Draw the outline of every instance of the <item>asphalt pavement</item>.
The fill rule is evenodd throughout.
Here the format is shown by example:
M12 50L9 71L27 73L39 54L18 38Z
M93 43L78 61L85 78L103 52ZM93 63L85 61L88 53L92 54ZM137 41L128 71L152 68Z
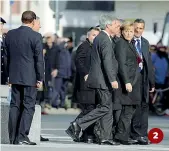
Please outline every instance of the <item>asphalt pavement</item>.
M115 151L165 151L169 151L169 116L160 117L154 116L150 116L149 119L149 129L154 128L159 128L163 131L164 135L164 138L162 142L158 144L145 145L123 145L115 146L101 145L93 144L77 143L73 142L69 136L65 133L65 131L68 127L70 122L77 116L75 115L43 115L42 118L42 128L41 133L43 137L49 138L49 142L41 142L40 145L33 146L29 146L23 145L22 146L5 144L1 145L1 150L4 151L110 151L108 150Z

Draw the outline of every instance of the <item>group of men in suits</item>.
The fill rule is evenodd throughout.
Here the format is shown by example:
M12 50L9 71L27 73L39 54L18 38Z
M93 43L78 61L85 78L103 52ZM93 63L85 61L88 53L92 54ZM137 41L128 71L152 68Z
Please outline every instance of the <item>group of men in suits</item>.
M109 15L102 15L99 22L100 23L99 27L90 28L87 34L87 39L78 47L76 55L76 67L77 71L76 75L74 95L75 97L74 101L81 105L82 111L72 123L71 121L69 128L65 131L75 142L94 142L100 144L118 145L121 144L138 144L145 145L149 144L148 139L148 112L149 92L154 92L154 74L151 60L149 52L149 43L142 35L145 28L145 23L143 19L136 19L133 24L134 26L134 37L130 45L135 54L139 55L140 61L136 60L135 65L130 63L133 58L128 57L128 64L118 64L125 61L126 57L122 57L126 52L122 52L119 54L118 49L120 52L120 47L128 47L128 45L123 45L117 41L121 41L120 33L121 29L122 21ZM131 71L133 74L133 67L141 69L136 71L139 76L135 76L133 84L137 82L140 90L136 95L141 101L135 105L131 112L131 107L124 107L122 101L116 101L119 96L119 90L121 86L119 82L119 76L120 68L128 69L131 65ZM126 88L129 93L132 92L132 87L126 82ZM128 105L132 104L126 100L122 100ZM122 61L117 61L119 55L122 60ZM82 136L80 137L81 132L82 132Z

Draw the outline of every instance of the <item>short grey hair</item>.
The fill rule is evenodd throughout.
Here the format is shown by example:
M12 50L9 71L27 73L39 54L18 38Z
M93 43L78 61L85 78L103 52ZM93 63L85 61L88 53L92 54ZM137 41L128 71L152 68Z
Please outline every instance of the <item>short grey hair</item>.
M100 27L101 29L105 29L106 27L106 25L111 24L113 23L111 22L117 20L117 18L109 14L103 14L102 16L101 14L99 21Z

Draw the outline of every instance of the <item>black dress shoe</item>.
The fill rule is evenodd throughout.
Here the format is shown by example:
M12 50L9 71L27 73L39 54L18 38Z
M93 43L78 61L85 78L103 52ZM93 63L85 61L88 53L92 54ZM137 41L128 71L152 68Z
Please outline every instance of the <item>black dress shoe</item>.
M129 138L128 141L133 144L138 144L138 141L135 139Z
M40 136L40 141L49 141L49 139L47 138L43 138L45 137Z
M131 140L133 139L126 140L128 141L116 139L116 142L119 142L120 144L127 145L133 145L139 143L135 140Z
M101 140L100 143L100 145L120 145L120 143L112 140Z
M29 141L23 140L25 141L20 141L19 140L18 145L38 145L34 142Z
M75 122L73 122L65 132L76 142L80 142L80 137L79 137L81 130L81 129L77 123Z
M147 138L145 137L139 137L135 140L137 140L139 145L149 145L150 144Z

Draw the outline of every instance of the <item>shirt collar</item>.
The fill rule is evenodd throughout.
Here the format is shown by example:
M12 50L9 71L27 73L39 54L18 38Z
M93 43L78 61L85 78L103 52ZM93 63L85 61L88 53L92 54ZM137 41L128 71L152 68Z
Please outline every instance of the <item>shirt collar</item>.
M137 38L138 37L134 37L135 42L136 40L140 40L141 42L141 37Z
M113 40L110 38L110 34L106 31L104 29L103 32L105 32L109 38L111 42Z

